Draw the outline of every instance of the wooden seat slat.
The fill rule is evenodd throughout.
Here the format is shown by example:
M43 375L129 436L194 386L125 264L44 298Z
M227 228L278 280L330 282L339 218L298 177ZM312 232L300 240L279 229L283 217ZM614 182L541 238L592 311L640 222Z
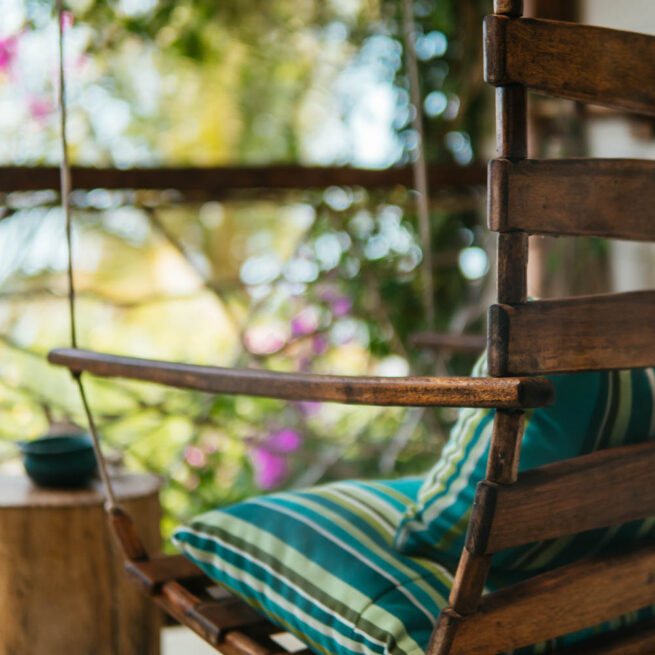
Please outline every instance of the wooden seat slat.
M493 305L490 309L490 332L489 371L491 375L540 375L552 373L573 372L655 366L655 291L635 292L589 296L529 302L518 305Z
M655 439L653 441L598 451L591 454L533 469L519 474L517 482L511 485L500 485L484 481L479 484L468 534L467 547L473 553L488 554L519 545L625 523L651 516L655 507Z
M489 167L489 229L500 232L524 231L530 234L588 236L642 241L655 239L655 161L622 159L581 159L533 160L529 159L514 161L503 159L491 160Z
M555 96L651 116L655 115L655 36L565 22L489 15L485 20L485 80L493 85L522 84L535 91Z
M276 372L256 369L235 369L175 363L112 355L77 349L57 349L49 352L48 359L51 363L66 366L74 372L87 371L95 375L148 381L186 389L194 389L212 393L241 394L299 401L308 400L367 405L485 407L516 409L551 405L554 400L552 383L544 378L507 378L503 379L458 377L408 377L404 378L339 376Z
M177 581L206 578L204 572L183 555L174 555L175 556L153 558L145 561L126 561L125 568L135 581L147 593L151 595L158 593L164 583L175 580Z
M621 554L593 557L548 572L502 590L483 597L477 613L465 618L454 616L452 611L445 610L448 619L459 627L454 635L450 655L490 655L511 650L557 637L651 605L655 597L655 545L651 543Z

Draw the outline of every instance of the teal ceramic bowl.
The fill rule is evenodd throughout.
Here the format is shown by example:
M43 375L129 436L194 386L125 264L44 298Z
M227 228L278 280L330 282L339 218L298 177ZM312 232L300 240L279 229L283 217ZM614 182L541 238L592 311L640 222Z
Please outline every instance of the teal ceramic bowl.
M44 437L32 441L19 443L19 447L23 456L23 464L28 475L37 485L47 487L79 487L88 483L97 470L97 464L90 435L64 435L53 437Z

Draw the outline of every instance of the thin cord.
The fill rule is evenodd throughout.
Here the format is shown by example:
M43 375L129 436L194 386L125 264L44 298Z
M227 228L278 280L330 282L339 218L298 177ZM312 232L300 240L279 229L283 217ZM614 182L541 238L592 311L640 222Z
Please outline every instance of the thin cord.
M422 267L423 285L423 299L429 328L433 328L435 316L434 299L432 252L429 215L429 190L426 159L424 147L423 115L417 59L414 40L416 30L413 7L413 0L404 0L404 38L406 54L406 62L410 86L410 98L415 110L412 122L413 128L418 135L417 156L413 164L415 188L417 192L417 208L419 227L423 253Z
M58 72L59 76L58 97L60 120L60 135L61 155L60 178L61 200L64 215L67 246L68 265L67 269L71 343L73 348L77 348L77 337L75 313L75 291L73 275L72 248L72 220L70 208L70 191L71 185L66 126L67 122L67 114L65 96L64 51L63 0L57 0L57 12L59 43L58 60Z
M75 290L73 276L72 217L70 206L70 196L71 178L66 131L66 107L65 96L63 4L63 0L57 0L57 13L59 44L59 84L58 97L60 120L61 161L60 170L61 201L66 224L66 235L68 255L68 301L70 318L71 343L73 348L77 348L77 334L75 316ZM80 372L73 372L73 376L78 386L83 406L86 414L95 454L104 488L106 500L105 505L106 510L110 511L118 507L112 484L108 473L105 459L100 446L99 437L86 395Z

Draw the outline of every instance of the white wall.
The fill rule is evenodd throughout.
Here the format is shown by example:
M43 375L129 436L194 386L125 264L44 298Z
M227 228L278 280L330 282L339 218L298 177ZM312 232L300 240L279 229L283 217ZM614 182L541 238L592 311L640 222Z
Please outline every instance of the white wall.
M655 35L655 2L651 0L582 0L582 12L581 21L587 24L603 26ZM655 159L655 139L641 140L631 134L630 125L626 120L618 119L592 121L588 129L588 140L591 156L600 157L628 157ZM647 288L655 288L655 245L613 241L612 246L612 278L616 290L623 291Z

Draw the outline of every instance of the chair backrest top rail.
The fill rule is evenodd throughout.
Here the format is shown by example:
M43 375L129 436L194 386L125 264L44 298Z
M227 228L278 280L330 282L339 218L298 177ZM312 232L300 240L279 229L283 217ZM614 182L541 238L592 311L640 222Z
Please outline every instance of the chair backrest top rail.
M639 114L655 116L655 36L566 22L491 15L485 18L485 80L492 85L522 84L537 92Z

